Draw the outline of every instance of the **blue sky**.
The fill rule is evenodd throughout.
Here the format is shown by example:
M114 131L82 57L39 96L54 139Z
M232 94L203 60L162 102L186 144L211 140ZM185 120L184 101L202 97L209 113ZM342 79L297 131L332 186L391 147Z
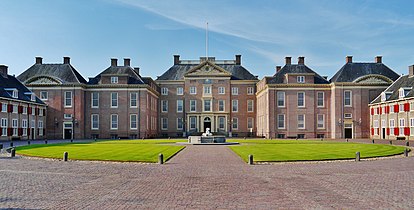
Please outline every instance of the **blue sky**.
M0 0L0 64L8 65L10 74L18 75L33 64L36 56L42 56L44 63L62 63L63 56L70 56L72 65L86 78L95 76L110 65L110 58L117 57L121 64L124 57L129 57L133 66L141 67L141 75L155 78L167 70L173 64L173 55L178 54L184 59L197 59L201 56L205 56L205 25L209 22L209 56L215 56L218 60L233 59L235 54L242 54L242 64L254 74L260 77L274 74L276 65L284 65L284 56L292 56L294 64L299 56L305 56L305 63L320 74L331 77L344 64L346 55L352 55L354 62L373 62L375 56L382 55L385 64L400 74L406 74L409 65L414 65L414 1L389 0L356 1L348 0L288 1L212 0L206 1L184 0L166 0L162 1L136 0Z

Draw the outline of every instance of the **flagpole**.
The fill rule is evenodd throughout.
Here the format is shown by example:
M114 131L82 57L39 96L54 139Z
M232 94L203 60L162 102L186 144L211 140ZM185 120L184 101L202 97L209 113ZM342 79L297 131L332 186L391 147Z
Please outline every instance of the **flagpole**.
M208 62L208 21L206 24L206 59Z

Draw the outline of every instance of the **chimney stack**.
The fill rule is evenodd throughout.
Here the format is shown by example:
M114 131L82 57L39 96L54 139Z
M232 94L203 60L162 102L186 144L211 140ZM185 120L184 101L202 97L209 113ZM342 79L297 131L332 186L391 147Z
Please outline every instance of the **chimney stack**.
M409 66L409 77L410 77L414 76L414 65L410 65L412 66Z
M241 55L235 55L236 60L235 61L236 66L237 65L241 65Z
M115 58L111 58L111 66L116 67L117 65L117 59Z
M140 68L138 67L134 67L135 72L139 75L140 73Z
M352 58L354 57L350 56L346 56L346 63L352 63Z
M132 59L128 58L124 58L124 66L130 66L130 60Z
M281 70L281 66L276 66L276 73L280 71Z
M291 65L291 57L285 57L285 64L287 65Z
M63 64L70 64L70 57L63 57Z
M7 78L8 74L8 66L4 65L0 65L0 75L4 77L5 78Z
M375 58L375 62L378 63L382 63L382 56L376 56Z
M305 57L298 57L298 64L303 65L304 65L304 61Z
M178 65L180 62L180 55L174 55L174 65Z
M36 57L35 60L36 64L42 64L42 57Z

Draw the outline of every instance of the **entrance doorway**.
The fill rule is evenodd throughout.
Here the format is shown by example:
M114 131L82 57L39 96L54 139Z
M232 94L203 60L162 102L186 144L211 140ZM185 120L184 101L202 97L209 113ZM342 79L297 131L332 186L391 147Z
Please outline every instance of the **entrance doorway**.
M212 132L213 131L211 127L211 121L210 117L205 117L204 120L204 132L206 132L206 129L209 128L210 128L210 132Z
M345 124L344 133L344 137L350 139L354 138L353 137L353 133L352 124Z
M386 137L386 128L382 128L382 138L385 139Z
M73 127L72 122L65 122L64 125L63 139L72 139L73 137L72 132L73 134Z

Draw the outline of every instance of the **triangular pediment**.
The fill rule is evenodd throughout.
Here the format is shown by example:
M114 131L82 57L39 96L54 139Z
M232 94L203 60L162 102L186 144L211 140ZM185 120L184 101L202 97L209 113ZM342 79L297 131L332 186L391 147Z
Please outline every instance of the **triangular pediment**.
M209 61L204 61L195 67L189 70L184 76L186 77L190 77L195 76L195 77L204 76L231 76L231 73L230 73L224 69Z

